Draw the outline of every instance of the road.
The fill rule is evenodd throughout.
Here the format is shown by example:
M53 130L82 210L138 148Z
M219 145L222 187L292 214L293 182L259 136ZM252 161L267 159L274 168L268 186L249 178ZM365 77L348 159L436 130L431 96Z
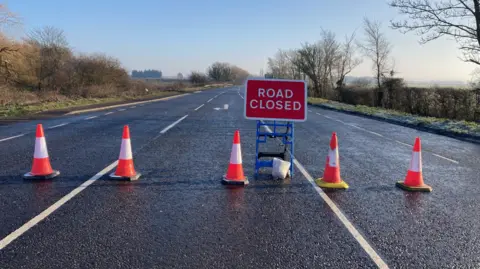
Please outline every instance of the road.
M51 181L25 181L20 176L30 169L33 154L35 122L26 122L0 127L0 208L0 268L373 268L377 267L412 268L478 267L480 263L480 226L478 221L480 196L480 146L466 142L352 115L310 107L307 122L295 124L295 148L296 164L294 178L285 181L273 180L266 177L254 178L255 122L243 119L243 91L239 86L190 94L163 101L47 120L43 121L52 166L62 172L61 176ZM311 180L321 176L332 131L338 133L342 176L351 187L346 191L322 191L311 184ZM425 182L433 187L433 193L407 193L395 187L395 182L404 178L408 167L415 135L422 137L424 173ZM127 123L130 127L135 166L142 176L138 182L122 182L109 180L105 175L114 168L119 151L122 128ZM220 183L229 161L233 132L240 129L244 170L251 183L244 188L228 188ZM214 110L227 104L229 109Z

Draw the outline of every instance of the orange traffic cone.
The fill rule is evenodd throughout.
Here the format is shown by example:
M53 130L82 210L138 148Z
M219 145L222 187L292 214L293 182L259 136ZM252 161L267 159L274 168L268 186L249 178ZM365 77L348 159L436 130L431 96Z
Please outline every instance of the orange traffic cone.
M128 125L125 125L123 129L123 133L121 146L119 158L117 167L115 172L110 174L110 178L112 179L127 180L131 181L136 180L142 175L136 172L134 168L133 158L132 154L130 138L130 134Z
M38 123L36 130L36 137L34 155L33 163L32 167L31 172L24 174L24 179L42 180L54 178L60 174L60 172L52 169L49 158L46 142L42 125Z
M243 171L242 158L240 142L240 135L238 130L234 132L234 136L231 154L230 161L227 171L227 173L223 178L222 183L232 185L246 185L249 183L247 178L245 176Z
M330 147L325 166L323 178L316 179L316 184L320 187L326 188L345 189L349 187L347 183L342 180L340 176L340 168L338 147L337 136L335 132L333 132L330 143Z
M402 189L409 191L416 191L431 192L432 188L424 183L423 179L422 170L421 142L419 137L417 137L414 145L411 162L410 161L410 166L408 171L404 182L400 181L396 183L396 186Z

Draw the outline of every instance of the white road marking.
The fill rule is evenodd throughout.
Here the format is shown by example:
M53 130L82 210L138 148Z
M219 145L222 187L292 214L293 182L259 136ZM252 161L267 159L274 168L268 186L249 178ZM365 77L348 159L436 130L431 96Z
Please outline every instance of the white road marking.
M328 116L324 115L323 114L324 117L330 119L334 120L334 119Z
M317 112L315 113L318 115L323 116L323 115Z
M91 178L86 181L66 195L42 212L17 229L13 232L8 235L0 241L0 250L4 249L7 246L16 239L22 235L30 229L37 224L42 221L54 212L67 202L77 195L104 175L113 169L117 165L118 161L116 161L106 167Z
M413 147L414 146L409 144L396 140L394 140L395 142L409 147Z
M382 137L385 137L383 135L372 131L366 131L369 133Z
M319 195L335 214L337 217L347 229L365 251L376 264L380 268L389 268L388 266L370 245L362 235L358 231L354 226L347 218L340 209L328 196L321 188L317 186L314 180L310 174L306 170L300 162L294 157L293 162L304 176L311 184ZM268 126L264 126L268 132L273 132Z
M170 125L163 129L160 133L162 134L166 133L166 132L177 124L179 123L187 117L189 116L187 115L184 116Z
M207 103L211 102L213 99L214 98L212 98L208 100Z
M14 136L1 139L0 138L0 142L6 141L16 138L24 136L26 134L22 134Z
M294 159L294 163L300 171L311 184L319 195L335 214L345 227L375 263L379 268L388 268L388 266L377 253L373 248L359 232L343 213L340 209L328 196L321 188L317 186L314 180L310 174L306 170L301 163Z
M347 124L348 126L356 128L360 130L367 131L367 130L361 127L359 127L355 125L351 124Z
M48 129L52 129L64 126L70 124L68 123L64 123L60 124L46 128Z
M113 112L108 112L103 115L109 115L115 113Z
M141 104L138 106L144 106L146 104Z
M193 93L201 93L201 91L196 91Z
M310 110L308 110L308 112L313 112Z
M99 117L97 116L92 116L84 119L87 120L93 119Z
M363 128L352 124L348 124L340 120L331 118L331 117L324 115L323 116L325 117L342 123L347 125L369 133L380 137L386 137L383 135ZM431 152L434 156L447 160L456 164L459 164L459 162L449 158ZM414 146L397 140L392 140L398 143L409 147L413 147ZM320 113L316 113L317 115L321 115ZM391 139L387 138L386 139L391 141Z
M118 111L125 111L127 109L118 109Z
M201 105L195 109L194 110L196 111L205 105L203 104Z
M136 108L136 106L132 106L129 108Z
M431 154L435 156L446 160L452 162L456 164L459 164L459 162L448 158L434 153Z

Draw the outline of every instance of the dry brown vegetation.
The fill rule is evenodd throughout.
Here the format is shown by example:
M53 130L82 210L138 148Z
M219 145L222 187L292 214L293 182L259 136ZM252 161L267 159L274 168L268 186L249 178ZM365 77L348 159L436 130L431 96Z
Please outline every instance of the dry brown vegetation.
M148 94L144 89L157 90L166 90L159 85L154 85L139 81L133 81L118 59L102 54L83 54L75 55L69 47L62 31L52 27L46 27L32 32L22 41L12 40L0 33L0 105L4 106L36 103L46 101L59 101L67 99L84 98L102 98L116 96L127 96L131 97Z

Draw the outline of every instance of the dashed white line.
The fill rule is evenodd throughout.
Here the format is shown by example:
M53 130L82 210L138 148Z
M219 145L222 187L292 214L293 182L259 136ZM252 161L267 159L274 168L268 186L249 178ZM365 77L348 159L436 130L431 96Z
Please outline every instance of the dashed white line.
M312 110L308 110L308 112L312 112Z
M22 134L14 136L1 139L0 138L0 142L8 141L9 140L24 136L26 134Z
M345 124L347 125L351 127L352 127L356 128L360 130L367 131L367 130L361 127L355 126L357 125L349 124Z
M86 181L66 195L42 212L17 229L13 232L8 235L0 241L0 251L7 246L13 241L22 235L30 229L37 224L42 221L54 212L67 202L77 195L104 175L110 171L117 165L118 161L116 161L106 167L91 178Z
M319 195L330 208L342 223L365 251L375 263L378 267L383 269L389 268L388 266L366 240L358 231L354 226L347 218L340 209L328 196L321 188L317 186L313 178L306 170L300 162L294 157L293 162L304 176L311 184ZM267 126L265 127L269 133L273 131Z
M115 113L113 112L108 112L103 115L109 115Z
M394 140L395 142L409 147L413 147L414 146L409 144L396 140Z
M318 115L323 116L323 115L317 112L315 113Z
M170 125L163 129L160 133L162 134L166 133L166 132L177 124L179 123L187 117L189 116L187 115L184 116Z
M434 153L431 154L435 156L446 160L452 162L456 164L459 164L459 162L448 158Z
M334 120L343 124L347 124L346 123L338 119L336 119Z
M207 103L211 102L213 99L214 98L212 98L208 100Z
M118 111L125 111L127 109L118 109Z
M99 117L97 116L92 116L84 119L87 120L93 119Z
M48 129L52 129L64 126L70 124L68 123L64 123L60 124L46 128Z
M367 132L375 135L381 137L385 137L383 135L372 131L367 131Z
M205 105L203 104L198 107L194 109L196 111Z
M328 116L324 115L323 114L324 117L330 119L334 120L334 119Z

